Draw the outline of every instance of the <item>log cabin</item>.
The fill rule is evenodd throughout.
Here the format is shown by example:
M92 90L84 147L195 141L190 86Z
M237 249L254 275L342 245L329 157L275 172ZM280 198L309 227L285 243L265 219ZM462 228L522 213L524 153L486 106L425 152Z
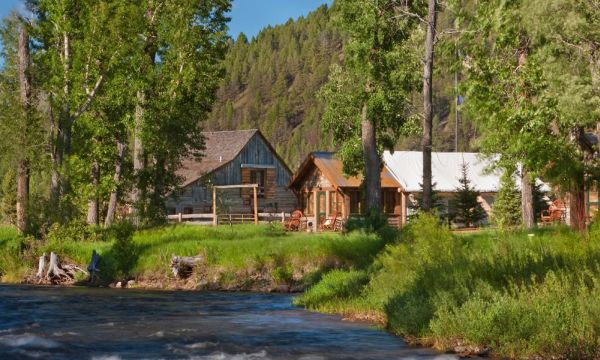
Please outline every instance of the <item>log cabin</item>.
M213 187L250 184L258 184L257 204L258 212L292 212L297 206L297 197L287 186L293 173L258 129L210 132L202 132L205 139L205 150L201 160L191 159L185 160L176 174L182 179L181 189L167 200L167 211L169 215L178 214L211 214L213 210ZM220 214L252 214L254 210L254 196L252 187L219 190L217 208Z
M332 152L312 152L303 162L291 180L289 186L298 196L300 207L307 218L308 223L312 224L312 229L317 231L324 218L332 217L334 213L343 219L355 216L359 216L364 212L363 195L361 191L362 176L344 176L342 163ZM397 226L401 224L403 215L402 194L399 190L399 184L386 167L384 166L381 173L382 195L382 210L387 216L391 225Z

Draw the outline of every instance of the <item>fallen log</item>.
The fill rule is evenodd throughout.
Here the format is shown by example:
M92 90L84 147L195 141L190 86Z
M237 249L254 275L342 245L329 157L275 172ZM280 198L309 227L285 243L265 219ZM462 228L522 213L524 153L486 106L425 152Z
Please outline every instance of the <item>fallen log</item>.
M172 255L171 267L174 275L179 278L185 278L189 277L192 273L194 268L200 263L204 261L204 256L201 255L193 257L183 257Z

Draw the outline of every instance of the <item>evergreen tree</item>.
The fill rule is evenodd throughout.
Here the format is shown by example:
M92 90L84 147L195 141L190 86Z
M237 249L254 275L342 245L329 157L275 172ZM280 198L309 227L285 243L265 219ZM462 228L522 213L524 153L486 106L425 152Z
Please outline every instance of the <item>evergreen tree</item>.
M522 224L521 219L521 204L520 193L516 186L512 172L505 170L501 178L500 187L493 204L491 220L499 229L507 229L516 227Z
M460 185L456 188L456 192L453 203L455 210L454 220L457 222L462 223L467 227L475 226L478 222L486 218L486 213L478 200L480 193L474 189L468 176L468 164L463 163L461 167L461 178L458 179Z

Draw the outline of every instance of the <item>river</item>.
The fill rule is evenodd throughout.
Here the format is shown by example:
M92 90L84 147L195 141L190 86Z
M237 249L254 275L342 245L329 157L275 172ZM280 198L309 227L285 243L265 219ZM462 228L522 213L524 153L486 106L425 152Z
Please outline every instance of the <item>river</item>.
M202 359L291 359L306 360L331 359L456 359L453 355L439 354L427 349L410 348L400 339L364 324L342 321L340 317L309 312L292 305L293 296L266 294L152 291L107 289L34 287L0 285L0 359Z

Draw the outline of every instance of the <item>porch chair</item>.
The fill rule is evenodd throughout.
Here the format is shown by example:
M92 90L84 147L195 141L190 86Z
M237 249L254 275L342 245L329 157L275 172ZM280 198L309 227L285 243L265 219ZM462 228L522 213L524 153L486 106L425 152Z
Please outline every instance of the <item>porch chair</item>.
M564 204L561 200L557 199L551 203L547 210L542 210L541 214L541 218L542 224L549 224L557 222L561 222L564 218L565 212L565 208Z
M323 220L320 225L320 230L323 231L329 230L332 231L337 231L339 226L337 226L338 222L338 215L337 211L334 211L330 217L323 219Z
M301 210L296 210L291 213L291 216L285 224L284 226L287 231L300 231L301 221L303 214Z

